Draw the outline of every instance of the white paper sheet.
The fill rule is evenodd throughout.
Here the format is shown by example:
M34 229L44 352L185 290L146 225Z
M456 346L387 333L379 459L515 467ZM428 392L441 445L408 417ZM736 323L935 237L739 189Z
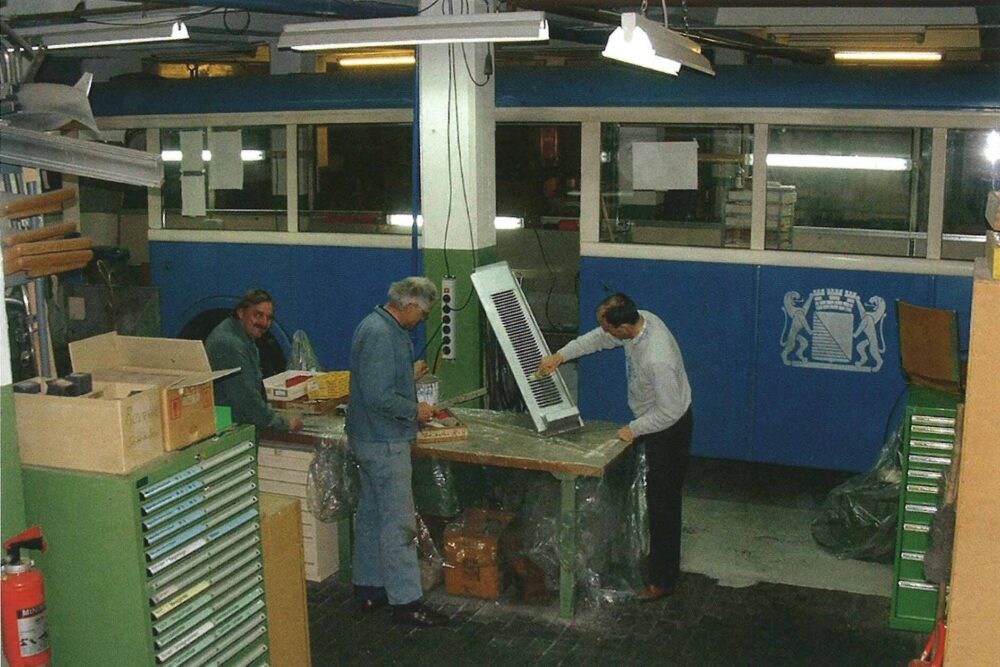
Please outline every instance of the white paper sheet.
M637 190L654 190L658 191L679 190L698 190L697 165L697 156L698 146L696 140L687 142L637 142L633 144L633 188Z
M242 130L210 130L208 137L208 147L211 154L211 161L209 167L209 188L213 190L228 189L243 190L243 165L241 157L242 143Z
M203 134L202 130L180 131L180 146L182 154L181 165L181 172L201 171L204 167L204 162L202 157L203 143Z
M200 217L205 215L206 211L206 202L205 179L204 175L181 175L182 216L191 217Z

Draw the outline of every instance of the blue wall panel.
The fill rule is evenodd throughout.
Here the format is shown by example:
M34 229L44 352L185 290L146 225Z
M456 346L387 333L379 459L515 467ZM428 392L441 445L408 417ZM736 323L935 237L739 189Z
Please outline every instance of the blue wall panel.
M162 326L164 336L175 336L188 320L201 311L215 307L231 307L248 288L257 287L265 288L275 298L277 322L290 336L297 328L307 332L321 364L327 369L348 369L350 340L356 325L377 305L385 302L389 283L411 274L411 255L409 250L313 246L176 242L150 242L153 285L160 290Z
M905 384L900 367L894 300L901 299L921 305L957 309L962 340L967 340L971 279L896 273L648 260L624 260L584 257L581 261L581 329L594 327L593 308L609 292L625 291L644 308L659 314L673 331L683 351L694 397L695 415L694 454L820 468L860 471L870 467L881 448L889 415ZM580 363L580 410L585 419L629 420L621 351L591 355ZM784 363L782 339L788 322L783 306L787 292L799 292L801 306L814 290L822 291L808 306L807 320L820 334L804 333L808 341L800 366ZM874 311L873 296L885 302L885 315L875 330L882 361L878 371L858 326L862 320L861 310ZM813 350L822 348L824 339L837 344L826 360ZM821 300L824 308L842 308L815 315ZM797 361L795 345L789 355L790 362ZM832 362L839 350L844 359Z

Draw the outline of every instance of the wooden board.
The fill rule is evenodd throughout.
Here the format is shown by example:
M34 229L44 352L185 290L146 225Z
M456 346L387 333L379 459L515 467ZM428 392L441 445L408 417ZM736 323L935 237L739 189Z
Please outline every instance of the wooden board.
M20 243L4 250L4 260L5 264L19 257L51 253L81 250L90 248L93 242L87 236L67 239L49 240L26 243Z
M21 232L12 233L3 237L2 242L4 246L11 247L20 243L27 243L64 236L77 231L77 227L76 223L70 222L48 225L37 229Z
M77 195L75 188L64 188L57 190L40 194L13 197L0 204L0 216L13 220L51 213L60 212L66 204L75 200Z
M997 664L1000 653L1000 580L996 573L1000 540L1000 474L1000 420L996 402L1000 394L1000 355L996 351L1000 338L1000 281L989 279L984 261L980 259L976 263L973 293L968 372L962 440L950 593L949 597L946 657L948 665L977 667Z

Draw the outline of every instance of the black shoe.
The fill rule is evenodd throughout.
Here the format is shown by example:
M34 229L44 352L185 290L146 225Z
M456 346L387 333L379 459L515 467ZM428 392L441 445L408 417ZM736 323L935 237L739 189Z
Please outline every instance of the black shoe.
M398 606L393 608L392 615L392 621L397 624L408 625L416 627L426 627L441 626L447 624L449 620L447 616L433 610L422 604Z
M385 598L378 598L374 599L365 599L360 602L360 608L361 612L366 614L375 612L388 606L388 600Z

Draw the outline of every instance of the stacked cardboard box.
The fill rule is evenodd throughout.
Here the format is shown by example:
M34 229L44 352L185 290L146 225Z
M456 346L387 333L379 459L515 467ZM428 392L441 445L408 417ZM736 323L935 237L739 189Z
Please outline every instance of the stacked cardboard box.
M446 527L444 535L445 579L447 593L490 599L499 598L501 586L501 575L499 546L502 533L515 517L515 513L474 508L468 508L459 519Z
M778 183L769 183L767 188L765 226L769 229L789 229L794 223L794 211L796 199L796 187L792 185L782 185ZM749 228L751 224L751 210L752 190L745 189L741 190L730 190L727 195L727 201L725 207L725 222L728 227L741 228Z

